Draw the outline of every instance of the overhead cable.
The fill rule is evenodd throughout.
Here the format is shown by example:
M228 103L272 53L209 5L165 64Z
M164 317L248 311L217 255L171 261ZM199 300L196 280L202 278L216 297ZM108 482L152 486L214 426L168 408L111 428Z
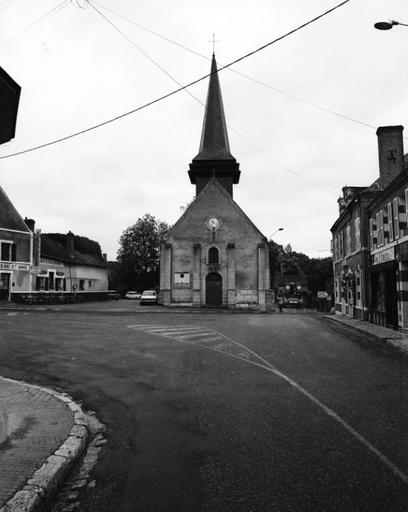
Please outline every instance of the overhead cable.
M260 85L270 89L277 93L325 112L358 124L374 129L378 128L377 127L366 122L328 108L306 99L297 96L275 87L265 82L232 68L228 68L229 71L243 77ZM145 31L146 31L161 39L166 41L191 53L207 60L212 60L209 57L165 36L142 25L129 18L122 15L102 5L98 2L93 1L92 3L97 5L104 10L113 14L118 17L123 19ZM218 63L222 66L222 63Z
M241 133L229 124L228 123L228 128L249 145L251 146L288 172L309 184L319 188L327 193L337 196L332 192L321 185L306 178L293 170L265 151L248 139ZM90 2L89 5L106 21L130 43L150 61L164 73L174 82L181 87L181 83L174 77L161 65L142 49L110 20L104 15ZM203 107L205 108L205 104L187 89L184 90L188 94Z
M208 78L213 74L221 71L255 54L284 39L324 17L348 3L351 0L345 0L330 9L315 17L273 40L221 67L213 73L209 73L181 87L142 105L110 119L87 128L71 134L37 146L24 150L6 155L0 156L0 160L20 155L40 149L68 140L116 121L155 104L176 94Z
M14 35L0 46L0 49L2 49L6 46L12 41L19 36L24 32L29 29L33 26L46 18L51 15L55 14L60 10L67 6L70 2L70 0L63 0L62 2L44 14L24 28L20 31Z

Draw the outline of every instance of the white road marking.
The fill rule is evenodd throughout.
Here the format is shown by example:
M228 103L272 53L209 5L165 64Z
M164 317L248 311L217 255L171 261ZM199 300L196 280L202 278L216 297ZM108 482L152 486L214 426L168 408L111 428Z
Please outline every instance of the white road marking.
M225 339L231 343L238 346L243 349L244 353L250 354L262 363L259 363L244 356L242 352L237 355L227 352L216 347L213 347L199 343L200 339L196 341L185 339L192 336L177 336L174 332L175 328L183 328L188 326L154 326L146 324L137 324L127 326L130 328L157 335L183 343L200 347L205 350L209 350L253 365L263 369L282 379L311 401L339 424L380 460L396 476L404 483L408 485L408 476L401 470L385 455L361 434L357 431L332 409L327 406L290 377L283 373L257 353L235 340L215 330L207 329L197 326L194 330L203 329L200 334L209 333L217 335L213 340ZM161 327L163 330L159 332L154 328ZM211 341L207 338L200 341Z

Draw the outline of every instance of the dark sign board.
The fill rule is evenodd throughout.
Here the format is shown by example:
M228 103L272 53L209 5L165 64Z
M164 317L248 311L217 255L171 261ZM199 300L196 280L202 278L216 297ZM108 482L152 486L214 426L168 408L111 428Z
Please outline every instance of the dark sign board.
M8 75L4 69L0 67L0 144L10 141L15 135L15 131L18 107L20 95L21 87Z

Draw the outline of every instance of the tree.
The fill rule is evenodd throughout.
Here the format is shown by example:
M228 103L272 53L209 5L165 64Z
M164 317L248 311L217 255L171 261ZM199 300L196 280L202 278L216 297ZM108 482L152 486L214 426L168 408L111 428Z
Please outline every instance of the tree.
M158 286L159 276L159 261L160 241L162 237L167 231L169 227L166 223L158 220L153 216L147 213L134 224L126 229L122 234L119 241L119 248L117 256L117 260L120 265L120 269L121 281L125 283L127 289L132 289L141 290Z

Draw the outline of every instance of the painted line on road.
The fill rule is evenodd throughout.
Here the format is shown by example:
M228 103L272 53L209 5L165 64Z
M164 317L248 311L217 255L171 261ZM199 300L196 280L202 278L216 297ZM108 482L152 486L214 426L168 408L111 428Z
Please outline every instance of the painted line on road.
M258 354L236 340L225 335L218 331L209 329L206 332L210 331L240 347L260 361L261 363L251 360L239 355L232 354L228 352L181 337L177 337L171 334L165 334L166 331L153 333L150 328L153 326L135 324L126 327L160 336L207 350L218 353L231 358L236 359L263 369L282 379L311 401L345 429L349 433L355 438L373 454L396 476L404 483L408 485L408 476L401 470L385 455L361 434L357 431L332 409L326 405L295 381L278 369L268 361Z

